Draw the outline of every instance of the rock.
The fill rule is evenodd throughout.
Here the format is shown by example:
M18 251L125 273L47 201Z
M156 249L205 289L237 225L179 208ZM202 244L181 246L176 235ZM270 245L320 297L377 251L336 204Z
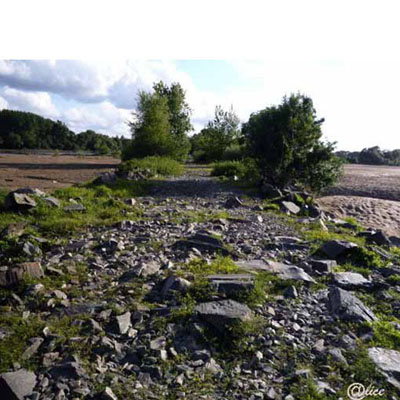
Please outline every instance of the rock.
M232 300L219 300L221 301L216 301L198 304L195 308L195 312L199 315L199 317L213 326L220 331L224 331L227 326L233 323L249 321L254 314L248 306Z
M0 287L7 287L12 286L18 284L22 280L24 276L28 276L38 278L43 277L44 274L40 262L26 262L24 263L18 264L14 267L0 267Z
M341 240L332 240L323 244L322 248L321 246L321 251L326 254L329 258L335 259L340 256L347 254L353 249L358 247L358 245L352 242Z
M250 290L254 288L254 276L250 274L222 274L218 275L210 275L206 277L210 282L212 287L215 287L216 291L220 293L223 293L228 296L238 294L244 291Z
M126 312L126 313L116 317L116 323L120 334L126 334L131 327L132 326L131 321L131 314L130 312Z
M26 194L14 192L11 192L5 197L4 202L4 208L8 210L23 211L25 211L33 208L37 206L37 205L34 199Z
M165 348L167 341L166 343L166 338L163 336L162 336L152 340L150 343L150 349L153 350L161 350Z
M329 273L331 273L333 268L337 266L337 264L336 260L324 260L310 259L308 261L313 269L319 272L324 274Z
M0 388L1 400L24 400L26 396L30 396L31 395L36 384L36 375L32 372L28 371L24 369L20 369L17 371L4 373L0 375Z
M170 276L164 280L163 286L161 290L161 297L165 297L170 294L171 291L176 291L181 293L185 293L190 286L191 284L190 282L180 277L176 276Z
M173 248L184 248L190 250L194 248L199 250L203 250L212 253L219 252L224 256L231 255L231 252L224 247L222 240L207 233L203 231L199 231L193 236L186 240L180 240L176 242L173 246Z
M279 198L283 196L283 195L280 189L268 183L264 182L261 187L261 192L265 197L270 198Z
M225 207L228 208L236 208L242 206L243 206L243 204L241 200L237 197L230 197L225 203Z
M15 193L31 195L42 197L46 196L46 193L36 188L24 187L26 188L22 188L15 190Z
M386 349L377 347L373 347L368 349L368 353L371 360L375 363L377 367L382 373L386 377L387 381L398 389L400 389L400 352L393 350Z
M367 235L365 235L367 243L373 243L382 246L390 246L391 242L389 238L383 231L379 230L375 232L370 232L369 231Z
M138 275L138 276L147 277L156 274L161 268L161 264L155 261L149 261L151 262L142 263L139 268Z
M15 237L19 237L24 233L25 229L26 223L22 222L17 222L19 223L14 223L10 224L5 228L4 228L0 234L0 238L5 238L9 237L10 238Z
M83 205L78 203L79 204L72 204L64 207L63 210L67 212L85 212L86 210L86 209Z
M137 202L135 198L129 198L124 200L125 204L129 205L130 206L134 206L138 203Z
M349 292L346 291L337 287L330 287L329 292L328 304L331 312L342 320L354 322L372 322L377 319L373 312L366 306L356 297Z
M22 251L27 255L31 257L33 257L36 255L40 255L41 253L41 251L39 247L34 245L30 242L28 241L23 244Z
M282 201L281 204L283 211L289 214L294 214L296 215L300 213L301 209L295 203L288 201Z
M45 203L47 203L49 206L59 208L60 206L60 201L54 197L50 196L48 196L43 199Z
M332 275L334 284L345 289L350 289L365 288L370 287L372 282L362 276L361 274L352 272L339 272Z
M296 287L292 285L293 286L290 286L285 289L283 294L285 297L294 299L298 297L298 293Z
M26 360L32 357L38 350L42 343L43 343L44 339L39 337L35 337L37 338L32 338L29 340L31 344L30 345L24 352L21 357L22 359Z
M100 185L105 185L115 183L117 180L117 176L115 172L107 172L103 173L93 181L93 184Z
M81 365L80 361L75 357L70 357L61 363L54 366L49 372L52 376L54 378L79 379L85 376L85 371Z
M247 261L239 261L235 263L239 268L244 269L250 271L264 271L271 272L277 274L281 279L288 280L304 281L309 282L315 283L315 280L302 269L296 266L284 264L279 262L271 261L264 262L263 260L251 260Z
M101 400L118 400L117 396L115 395L111 389L112 388L106 387L104 391L102 392L101 396Z

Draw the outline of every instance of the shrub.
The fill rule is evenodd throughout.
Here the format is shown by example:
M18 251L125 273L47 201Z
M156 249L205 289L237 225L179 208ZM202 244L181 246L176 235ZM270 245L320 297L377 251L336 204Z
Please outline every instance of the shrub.
M191 138L192 146L192 151L193 157L196 162L209 162L222 160L229 148L237 148L238 141L240 132L239 127L240 121L238 117L235 113L232 108L228 111L224 111L221 106L217 106L215 110L215 115L213 120L208 122L207 126Z
M269 107L251 115L249 121L243 125L242 131L247 143L249 156L254 159L263 178L271 184L282 187L289 185L296 184L318 191L334 183L340 174L341 168L341 161L333 154L334 144L321 142L322 133L321 128L322 120L316 119L316 113L311 99L302 95L298 94L285 97L280 105Z
M213 176L217 176L232 177L236 176L239 178L245 177L244 176L246 172L246 168L244 164L240 161L224 161L213 164L213 168L211 174Z
M149 170L152 175L173 176L177 176L182 174L184 169L183 165L176 161L167 157L153 156L143 158L139 159L132 159L128 161L122 163L119 167L120 171L128 172L129 171L145 169Z

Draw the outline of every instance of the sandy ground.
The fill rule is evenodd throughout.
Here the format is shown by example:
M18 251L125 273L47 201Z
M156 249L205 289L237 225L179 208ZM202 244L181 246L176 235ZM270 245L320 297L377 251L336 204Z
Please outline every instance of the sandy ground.
M46 190L50 190L70 186L75 183L84 182L89 180L103 172L110 170L121 161L112 157L98 156L40 155L0 154L0 188L5 188L11 190L28 186Z
M391 235L400 236L400 167L373 166L361 165L346 165L344 175L338 185L327 192L326 195L318 199L318 202L323 209L336 215L342 218L348 216L355 217L362 225L375 229L381 229Z

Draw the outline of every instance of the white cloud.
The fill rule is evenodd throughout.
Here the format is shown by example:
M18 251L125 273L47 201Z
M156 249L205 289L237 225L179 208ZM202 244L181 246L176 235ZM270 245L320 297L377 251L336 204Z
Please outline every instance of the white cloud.
M49 94L45 92L27 92L8 87L6 87L2 89L1 88L0 93L8 108L27 111L37 113L43 116L47 117L56 118L59 114L56 108L53 103Z
M124 109L119 109L109 102L103 102L96 104L85 104L66 109L63 113L61 119L65 120L70 128L77 133L89 129L102 133L108 134L113 136L118 135L128 136L128 129L126 123L127 120L129 120L131 115L129 111Z
M9 107L8 103L4 98L0 96L0 110L4 109L8 109Z

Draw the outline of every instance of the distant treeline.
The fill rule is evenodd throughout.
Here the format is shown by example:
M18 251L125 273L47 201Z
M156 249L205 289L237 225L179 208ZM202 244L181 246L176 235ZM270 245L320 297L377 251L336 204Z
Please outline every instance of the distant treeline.
M369 148L365 148L359 152L340 151L336 152L336 155L344 159L345 162L357 164L385 165L400 166L400 149L391 150L382 150L377 146Z
M10 110L2 110L0 113L0 149L46 149L76 151L86 151L103 154L109 154L120 153L125 140L123 137L111 137L88 130L77 134L69 129L63 122L47 119L33 113Z

